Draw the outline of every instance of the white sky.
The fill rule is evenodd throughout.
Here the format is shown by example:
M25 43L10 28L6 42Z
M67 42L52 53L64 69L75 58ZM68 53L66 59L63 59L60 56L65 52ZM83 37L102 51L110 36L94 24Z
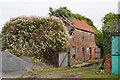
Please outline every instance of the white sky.
M102 25L102 22L101 21L104 16L108 13L110 12L117 13L118 13L118 1L120 0L0 0L0 30L1 30L4 24L12 18L14 18L20 16L40 16L47 17L49 12L49 7L56 8L62 7L66 6L72 13L77 13L82 15L91 19L96 27L100 30Z

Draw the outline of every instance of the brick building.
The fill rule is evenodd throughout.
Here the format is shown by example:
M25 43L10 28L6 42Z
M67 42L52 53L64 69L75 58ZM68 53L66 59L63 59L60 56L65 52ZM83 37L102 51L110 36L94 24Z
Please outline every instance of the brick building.
M95 34L91 27L92 26L90 26L83 20L81 20L81 21L74 18L72 20L71 17L69 23L65 21L64 22L67 30L69 34L69 44L70 42L69 46L71 58L85 61L90 59L94 59L95 57L95 49L97 48L94 37Z

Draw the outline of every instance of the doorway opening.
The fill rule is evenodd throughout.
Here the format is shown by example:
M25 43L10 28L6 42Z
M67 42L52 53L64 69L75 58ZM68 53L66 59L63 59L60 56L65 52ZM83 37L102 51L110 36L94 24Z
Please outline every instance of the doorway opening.
M85 60L85 52L84 47L82 48L83 60Z
M89 48L90 50L90 60L92 55L91 53L93 53L91 51L91 47Z

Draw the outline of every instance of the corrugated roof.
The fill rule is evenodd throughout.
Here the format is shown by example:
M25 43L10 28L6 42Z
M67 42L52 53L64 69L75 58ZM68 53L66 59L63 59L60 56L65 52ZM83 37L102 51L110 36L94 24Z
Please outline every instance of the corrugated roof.
M81 20L81 21L74 18L73 19L69 18L72 22L72 27L73 27L83 30L91 32L95 33L94 32L90 25L89 25L83 20Z

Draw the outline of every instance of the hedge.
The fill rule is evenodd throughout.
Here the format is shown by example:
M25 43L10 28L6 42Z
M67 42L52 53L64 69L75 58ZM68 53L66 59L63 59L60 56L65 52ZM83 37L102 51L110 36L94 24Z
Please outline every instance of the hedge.
M55 17L39 17L35 16L29 17L23 16L21 17L13 18L9 21L3 26L1 34L2 42L2 51L7 51L14 54L14 55L19 56L28 56L33 57L37 59L44 60L52 60L52 59L58 52L62 52L67 50L68 46L68 36L66 32L66 30L63 23L59 18Z

